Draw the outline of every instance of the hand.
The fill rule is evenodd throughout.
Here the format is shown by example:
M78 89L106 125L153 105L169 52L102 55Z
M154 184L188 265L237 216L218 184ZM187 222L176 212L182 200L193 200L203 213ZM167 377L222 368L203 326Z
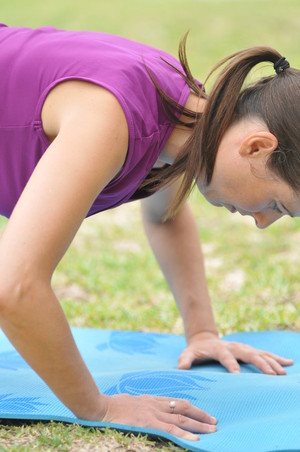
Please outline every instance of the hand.
M194 441L199 440L199 435L190 432L203 433L211 433L217 430L216 424L217 420L205 412L197 408L187 401L182 399L170 399L169 397L156 397L148 395L136 396L125 394L111 396L101 396L107 398L104 402L106 406L106 413L102 421L107 422L144 427L160 430L181 438ZM175 401L175 409L170 408L170 400Z
M188 346L179 357L178 364L178 369L189 369L194 361L212 359L218 361L231 373L240 373L240 367L237 360L247 363L252 364L264 373L270 375L285 375L286 373L282 366L288 366L293 364L293 360L284 358L266 351L263 351L241 343L222 341L212 333L204 332L196 335L191 339Z

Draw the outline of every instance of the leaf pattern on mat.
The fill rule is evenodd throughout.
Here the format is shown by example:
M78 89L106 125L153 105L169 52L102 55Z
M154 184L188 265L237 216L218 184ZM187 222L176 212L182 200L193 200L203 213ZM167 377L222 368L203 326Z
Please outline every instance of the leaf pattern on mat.
M26 361L21 357L17 351L13 350L13 351L4 352L0 353L0 369L3 369L16 371L19 369L23 369L30 368Z
M10 413L28 413L33 411L37 411L38 407L42 406L46 406L49 404L38 402L39 397L10 397L14 394L9 393L5 393L7 394L0 395L0 408L1 412Z
M125 374L122 376L118 384L114 385L104 392L108 395L125 393L136 396L146 394L171 397L182 398L192 401L196 401L198 397L194 397L192 393L195 391L206 391L210 389L211 385L215 380L207 378L195 373L192 375L186 371L143 371L141 372L133 372Z
M110 348L116 351L123 353L132 355L136 353L147 354L155 354L155 350L153 350L157 348L158 341L158 337L161 340L162 335L153 333L154 334L149 335L149 333L137 332L113 331L110 336L108 343L101 343L96 346L97 350L102 351Z

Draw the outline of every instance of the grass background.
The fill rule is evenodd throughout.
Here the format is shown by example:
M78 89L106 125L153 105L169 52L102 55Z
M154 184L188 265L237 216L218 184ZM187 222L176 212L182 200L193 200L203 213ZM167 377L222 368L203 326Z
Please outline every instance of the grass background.
M60 28L97 30L122 35L161 48L176 55L180 38L189 29L188 54L194 77L204 80L211 67L221 58L241 48L256 45L269 45L276 48L289 59L292 66L300 67L299 41L300 35L300 0L171 0L71 0L44 2L33 0L11 0L0 4L1 21L10 25L31 26L52 25ZM138 203L133 203L85 220L72 245L61 262L53 278L53 284L71 325L119 329L183 333L182 323L175 304L149 248L141 226ZM273 329L288 329L299 330L300 291L299 272L300 255L297 248L300 240L299 220L284 218L264 231L257 230L253 221L211 206L195 192L190 199L197 222L206 260L206 270L216 318L221 333ZM177 450L174 446L108 433L103 434L96 430L52 423L28 425L4 424L0 425L0 450L115 450ZM6 220L0 218L0 226L4 228Z

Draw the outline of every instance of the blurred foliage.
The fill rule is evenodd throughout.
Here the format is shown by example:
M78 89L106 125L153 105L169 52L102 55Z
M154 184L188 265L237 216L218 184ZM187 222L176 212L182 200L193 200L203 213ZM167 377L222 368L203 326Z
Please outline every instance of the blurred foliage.
M188 41L188 56L194 76L202 81L216 62L225 56L242 48L257 45L268 45L276 48L288 58L292 66L300 66L299 42L300 34L300 0L153 0L71 0L44 2L37 0L11 0L0 4L1 21L10 25L35 27L47 25L70 29L87 29L117 34L155 46L176 55L179 41L186 31L190 30ZM137 204L130 204L85 220L73 243L58 267L53 279L53 284L71 324L107 328L148 330L183 333L182 323L175 304L146 241L142 228ZM224 334L234 331L272 329L299 329L300 287L298 268L300 257L297 247L300 239L299 219L284 219L264 231L257 230L253 221L208 205L198 193L193 193L191 202L198 226L206 260L207 275L215 312L220 331ZM76 437L72 428L51 423L46 450L65 450ZM18 436L22 436L23 428L0 430L5 446L14 443L17 451ZM86 430L85 445L95 444L95 431ZM33 436L44 436L44 426L36 425ZM28 450L40 444L33 438L32 442ZM125 449L124 440L116 437ZM0 225L5 226L6 220L2 219Z

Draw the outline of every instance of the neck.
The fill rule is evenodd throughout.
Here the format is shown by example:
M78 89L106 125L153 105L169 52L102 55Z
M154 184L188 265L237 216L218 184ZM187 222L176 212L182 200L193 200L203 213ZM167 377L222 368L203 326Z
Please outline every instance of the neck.
M165 163L172 164L176 158L178 154L189 138L193 130L177 124L172 132L162 152L161 152L159 160ZM206 101L205 99L199 97L191 92L184 107L188 109L198 113L202 113L204 109ZM191 122L192 120L184 115L182 115L180 119L186 122Z

